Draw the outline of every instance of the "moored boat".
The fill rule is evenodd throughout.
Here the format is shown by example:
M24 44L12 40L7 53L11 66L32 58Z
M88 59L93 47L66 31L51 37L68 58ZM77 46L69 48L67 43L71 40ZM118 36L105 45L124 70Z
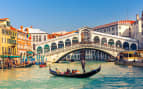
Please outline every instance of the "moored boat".
M39 65L40 68L47 67L46 63L42 64Z
M24 64L20 65L16 65L15 68L27 68L32 66L32 64Z
M119 53L117 57L117 61L116 59L115 64L120 65L129 65L134 66L143 67L143 50L136 50L132 51L124 51Z

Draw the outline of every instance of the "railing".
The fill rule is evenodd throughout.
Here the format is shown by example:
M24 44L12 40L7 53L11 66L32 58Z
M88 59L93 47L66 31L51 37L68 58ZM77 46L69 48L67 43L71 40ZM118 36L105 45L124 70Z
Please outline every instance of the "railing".
M90 43L92 44L75 44L71 46L67 46L63 48L59 48L54 50L52 50L49 52L45 53L45 55L49 56L50 55L57 54L61 52L64 52L70 50L76 49L79 48L77 49L86 48L93 48L102 49L110 51L117 52L124 51L124 49L115 47L106 46L98 44L94 44Z

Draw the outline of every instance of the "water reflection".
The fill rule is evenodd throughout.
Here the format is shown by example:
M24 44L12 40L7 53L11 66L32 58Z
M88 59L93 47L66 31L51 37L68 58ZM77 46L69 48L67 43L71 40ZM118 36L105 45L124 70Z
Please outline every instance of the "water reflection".
M39 66L33 66L30 68L24 68L5 70L0 70L0 88L22 88L29 89L33 88L50 89L100 89L98 88L105 89L115 89L120 88L124 89L131 88L142 88L143 86L143 72L142 68L135 67L121 66L114 65L114 63L99 62L93 61L89 61L91 62L87 62L86 67L87 71L92 70L90 69L95 69L101 64L102 67L101 72L89 78L80 79L76 78L69 78L55 77L50 74L49 75L48 67L44 68L39 68ZM54 70L57 66L61 71L65 71L67 69L65 68L75 69L73 68L78 69L81 71L81 66L79 62L76 62L69 65L70 64L54 64L51 66Z

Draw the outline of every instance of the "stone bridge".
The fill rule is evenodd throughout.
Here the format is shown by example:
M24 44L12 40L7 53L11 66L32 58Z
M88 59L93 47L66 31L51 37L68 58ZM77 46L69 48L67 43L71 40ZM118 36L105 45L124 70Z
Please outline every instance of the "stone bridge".
M77 51L81 49L93 49L95 50L94 53L98 58L99 59L108 59L112 57L116 57L119 52L126 50L134 50L138 49L138 45L136 40L134 39L112 35L102 33L93 31L92 29L87 27L83 27L83 28L78 29L76 33L74 33L59 37L53 39L49 39L48 41L41 43L40 42L37 46L36 44L36 49L35 53L38 55L36 55L37 60L43 59L46 60L53 62L57 62L59 61L65 56L73 52ZM87 50L87 55L93 54L89 51L89 53ZM73 54L76 55L76 53Z

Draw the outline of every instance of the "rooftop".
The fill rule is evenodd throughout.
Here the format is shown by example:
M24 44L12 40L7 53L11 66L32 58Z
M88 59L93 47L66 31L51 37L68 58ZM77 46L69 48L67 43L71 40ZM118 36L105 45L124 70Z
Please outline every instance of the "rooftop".
M0 20L8 20L10 18L1 18Z
M29 29L29 33L47 33L43 31L42 31L39 29L31 28L27 28Z
M130 37L125 37L114 35L112 35L108 34L95 31L93 32L96 34L98 34L106 36L106 37L109 36L113 38L117 38L126 40L131 41L138 41L136 39L128 38Z
M118 24L132 24L136 21L130 20L122 20L120 21L112 22L108 24L100 25L93 28L95 31L97 29L106 27Z

